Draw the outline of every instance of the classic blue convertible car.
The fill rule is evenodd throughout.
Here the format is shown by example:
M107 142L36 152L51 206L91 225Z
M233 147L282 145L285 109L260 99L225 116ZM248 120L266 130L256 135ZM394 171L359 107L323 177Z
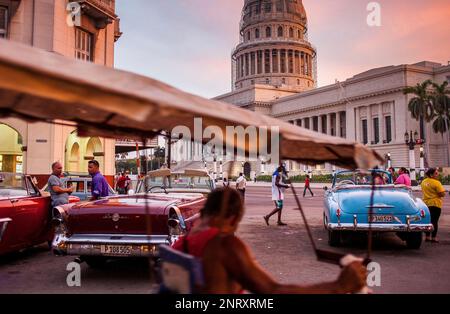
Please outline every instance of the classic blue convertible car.
M406 242L408 248L420 249L422 241L422 232L428 232L434 230L430 220L430 212L422 200L413 196L411 189L403 185L392 185L392 177L388 172L380 170L374 170L375 183L375 189L373 207L370 216L371 184L371 174L366 174L359 171L342 171L334 174L331 190L325 188L325 207L323 216L325 228L328 232L328 241L331 246L339 246L343 232L367 232L369 228L369 215L372 232L396 232L399 237Z

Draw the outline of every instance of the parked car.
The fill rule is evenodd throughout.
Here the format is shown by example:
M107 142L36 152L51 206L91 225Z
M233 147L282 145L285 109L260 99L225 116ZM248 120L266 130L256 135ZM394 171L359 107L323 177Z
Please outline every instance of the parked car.
M416 249L420 248L422 241L422 232L429 232L433 230L429 210L422 200L413 196L412 190L404 185L394 185L390 174L386 171L376 170L374 175L378 176L377 183L375 187L374 198L371 217L369 217L370 202L372 189L371 184L371 175L356 171L343 171L334 173L331 190L325 189L325 206L323 216L324 226L328 233L328 241L331 246L338 246L341 242L341 237L344 232L368 232L370 219L373 232L395 232L402 240L406 241L407 247Z
M88 199L91 197L92 177L88 175L68 175L70 176L65 176L61 178L62 183L64 188L66 188L71 185L73 187L73 191L72 195L77 197L83 201ZM112 196L118 194L112 187L108 185L109 193ZM46 184L42 190L48 192L48 185Z
M21 174L0 172L0 254L17 251L46 242L51 242L54 234L54 230L51 223L51 200L49 195L43 195L33 182L30 176ZM79 201L79 198L71 196L68 200L73 203Z
M54 211L55 220L58 226L53 243L53 250L56 255L76 255L93 267L101 266L107 259L119 257L157 257L159 244L171 244L181 235L190 230L193 224L199 217L199 211L204 205L207 195L213 188L210 176L204 171L186 171L182 173L173 173L168 169L151 172L139 182L137 192L130 191L130 195L120 195L94 201L56 207Z

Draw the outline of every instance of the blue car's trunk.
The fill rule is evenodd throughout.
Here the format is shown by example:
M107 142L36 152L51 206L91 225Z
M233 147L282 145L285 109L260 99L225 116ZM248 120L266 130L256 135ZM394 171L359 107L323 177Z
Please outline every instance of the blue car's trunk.
M382 188L376 190L374 196L374 201L373 214L410 215L417 214L418 210L416 205L410 197L407 190L401 189L386 189ZM345 214L361 214L369 212L369 208L371 196L371 189L368 187L358 187L356 188L343 189L337 191L334 196L339 205L339 207Z

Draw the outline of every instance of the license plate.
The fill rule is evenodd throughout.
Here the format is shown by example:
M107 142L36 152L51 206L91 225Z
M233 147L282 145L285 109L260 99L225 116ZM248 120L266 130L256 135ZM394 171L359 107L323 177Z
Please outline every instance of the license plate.
M101 253L107 255L122 255L124 256L131 255L132 251L132 246L109 245L108 245L101 245Z
M393 221L393 216L391 215L373 215L368 217L370 217L370 222L373 223L388 223Z

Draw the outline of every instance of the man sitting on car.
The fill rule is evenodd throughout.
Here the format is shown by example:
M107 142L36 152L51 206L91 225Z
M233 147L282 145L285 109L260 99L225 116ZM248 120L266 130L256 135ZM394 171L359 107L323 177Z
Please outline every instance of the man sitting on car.
M60 162L54 162L51 167L52 167L52 173L48 180L48 190L51 196L51 203L52 207L63 205L69 203L69 196L72 192L72 187L63 188L63 183L60 178L62 174L62 166Z

